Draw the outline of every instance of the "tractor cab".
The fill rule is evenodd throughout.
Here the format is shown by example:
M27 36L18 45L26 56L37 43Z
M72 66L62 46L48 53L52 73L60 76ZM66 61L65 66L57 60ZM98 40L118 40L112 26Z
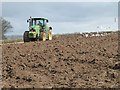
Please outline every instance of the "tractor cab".
M29 22L29 27L39 25L42 27L43 27L48 23L48 19L42 18L31 18L28 20L26 21Z
M37 40L41 40L45 41L46 39L51 40L52 40L52 27L49 27L48 24L48 19L44 18L33 18L29 17L31 18L27 20L27 22L29 25L29 31L25 31L24 36L24 42L27 42L32 40L33 41Z
M48 19L42 18L31 18L28 20L26 21L29 22L29 28L30 30L28 31L32 31L34 29L38 30L36 29L39 28L40 30L40 32L45 30L45 27L48 32L48 25L47 27Z

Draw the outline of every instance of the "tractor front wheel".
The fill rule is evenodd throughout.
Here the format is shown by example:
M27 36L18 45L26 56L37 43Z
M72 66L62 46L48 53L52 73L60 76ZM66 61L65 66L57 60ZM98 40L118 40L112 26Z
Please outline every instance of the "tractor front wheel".
M25 31L23 37L24 42L29 42L30 41L29 36L29 31Z

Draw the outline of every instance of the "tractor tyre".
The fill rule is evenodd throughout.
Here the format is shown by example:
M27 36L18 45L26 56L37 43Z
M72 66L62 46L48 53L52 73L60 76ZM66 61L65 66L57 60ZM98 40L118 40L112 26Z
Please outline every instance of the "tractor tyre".
M46 33L44 32L42 32L42 41L46 41Z
M25 31L23 37L24 42L29 42L30 40L29 35L29 31Z
M50 30L48 34L48 40L52 40L52 31Z

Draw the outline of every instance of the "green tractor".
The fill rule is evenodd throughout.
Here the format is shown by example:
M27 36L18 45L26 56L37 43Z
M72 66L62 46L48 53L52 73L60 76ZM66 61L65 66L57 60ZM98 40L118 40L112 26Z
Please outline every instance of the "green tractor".
M49 27L48 24L48 19L44 18L33 18L29 17L31 18L27 20L27 23L29 23L29 31L25 31L23 37L24 42L36 41L40 41L40 40L44 41L48 40L52 40L52 27Z

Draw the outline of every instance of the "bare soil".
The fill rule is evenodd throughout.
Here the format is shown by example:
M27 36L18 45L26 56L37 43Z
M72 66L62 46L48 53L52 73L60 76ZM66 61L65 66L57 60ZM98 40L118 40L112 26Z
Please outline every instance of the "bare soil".
M116 33L105 36L101 36L97 37L98 36L88 37L83 37L78 34L65 35L59 36L55 38L51 41L46 41L34 42L15 44L10 44L2 45L2 83L3 87L28 88L34 88L32 87L39 88L66 87L85 88L116 88L120 87L119 85L120 81L119 75L120 71L120 63L118 59L118 35L119 34Z

